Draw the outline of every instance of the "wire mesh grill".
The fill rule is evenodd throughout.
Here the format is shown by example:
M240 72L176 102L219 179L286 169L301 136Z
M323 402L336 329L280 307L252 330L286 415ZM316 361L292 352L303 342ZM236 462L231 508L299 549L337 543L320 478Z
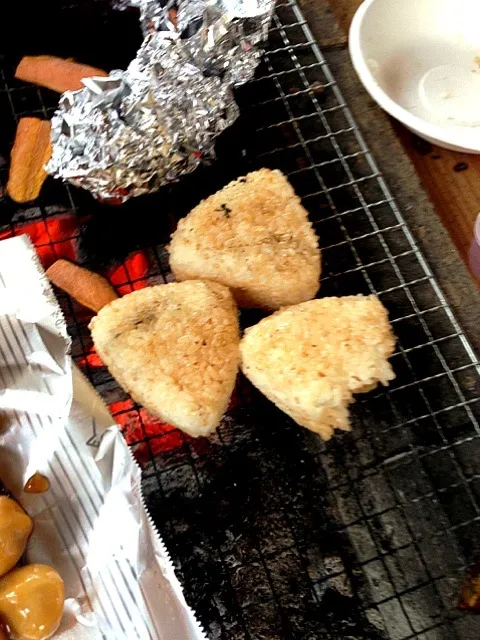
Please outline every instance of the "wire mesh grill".
M148 415L119 389L94 353L87 326L91 316L67 296L58 291L73 341L72 355L106 400L144 469L144 485L151 513L175 561L189 603L195 608L211 638L291 639L356 638L407 640L479 639L480 620L460 614L455 608L464 571L480 556L480 367L413 238L365 144L336 83L295 1L277 3L268 49L254 80L237 92L242 114L240 121L218 141L219 162L183 181L181 189L136 201L116 210L94 203L89 195L49 179L38 201L28 207L15 207L6 197L0 202L1 234L29 232L45 264L64 256L106 272L121 292L171 279L164 245L176 219L202 198L243 172L265 166L284 170L309 212L323 246L322 296L375 292L388 308L399 343L392 361L397 377L388 390L379 390L359 399L352 411L353 434L339 434L327 445L294 424L241 379L225 420L212 441L193 440ZM1 136L2 152L7 158L18 118L24 115L52 116L58 96L15 81L4 58L0 110L5 125ZM0 166L0 179L5 188L9 165ZM254 322L255 316L245 315L244 323Z

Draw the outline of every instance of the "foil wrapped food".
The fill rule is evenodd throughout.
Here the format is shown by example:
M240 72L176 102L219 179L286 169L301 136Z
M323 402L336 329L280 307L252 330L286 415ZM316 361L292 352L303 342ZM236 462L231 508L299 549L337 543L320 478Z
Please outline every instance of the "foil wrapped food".
M74 365L68 353L69 341L63 317L33 248L26 236L0 241L0 480L32 517L35 526L27 548L27 561L53 566L64 580L66 596L64 617L54 640L157 640L207 640L186 602L167 552L143 505L140 470L102 400ZM23 489L27 480L37 472L49 480L50 489L44 493L28 494Z
M156 0L129 0L139 8L145 39L136 56L125 71L114 70L107 78L84 78L85 89L63 94L52 122L52 157L46 168L50 174L91 191L98 198L120 202L132 197L152 192L192 171L201 163L215 158L215 138L238 117L238 109L234 97L233 88L251 79L262 53L261 46L266 37L273 8L274 0L182 0L175 7L175 18L172 18L172 2L162 7Z

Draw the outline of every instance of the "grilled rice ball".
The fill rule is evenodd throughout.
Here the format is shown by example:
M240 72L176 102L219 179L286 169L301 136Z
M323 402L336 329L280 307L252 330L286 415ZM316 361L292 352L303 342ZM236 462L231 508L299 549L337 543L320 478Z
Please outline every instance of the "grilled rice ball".
M236 180L202 202L180 221L169 246L171 269L177 281L195 279L212 280L230 288L239 306L247 308L256 307L272 310L306 301L314 297L318 291L321 271L321 260L317 237L308 219L308 215L285 176L278 170L261 169Z
M234 387L239 361L239 339L238 310L228 289L219 284L196 281L188 281L148 287L129 294L106 305L90 323L95 348L114 378L132 397L152 414L194 436L207 436L216 428L226 410Z
M395 341L389 324L387 312L377 296L359 296L335 297L314 300L280 310L246 331L240 345L242 371L260 391L299 424L318 433L326 440L332 436L335 428L350 430L348 406L353 400L353 394L365 392L381 383L386 385L395 377L388 360L393 352Z

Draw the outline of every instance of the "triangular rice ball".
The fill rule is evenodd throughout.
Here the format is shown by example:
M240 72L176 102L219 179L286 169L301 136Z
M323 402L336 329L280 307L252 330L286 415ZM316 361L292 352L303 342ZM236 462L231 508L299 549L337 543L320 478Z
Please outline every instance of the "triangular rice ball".
M211 280L229 286L240 307L258 307L272 310L312 299L318 290L321 269L318 239L308 219L307 213L286 177L278 170L261 169L233 182L195 207L179 224L169 247L171 268L177 281L193 279Z
M388 360L394 349L394 339L388 320L387 312L376 296L358 296L325 298L311 301L281 310L246 331L240 345L242 370L254 385L266 396L299 424L318 433L326 440L331 437L335 428L350 430L348 406L353 400L353 394L365 392L375 387L378 383L386 384L395 377Z
M206 436L215 429L227 407L235 382L239 359L239 333L237 309L229 290L219 284L197 281L149 287L132 293L112 302L102 309L90 324L93 340L98 353L116 380L133 398L150 412L193 436Z

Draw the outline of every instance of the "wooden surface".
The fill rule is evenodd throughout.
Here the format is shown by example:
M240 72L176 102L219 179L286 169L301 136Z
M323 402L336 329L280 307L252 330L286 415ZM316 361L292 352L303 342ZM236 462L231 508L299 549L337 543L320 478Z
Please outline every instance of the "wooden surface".
M425 189L464 260L468 263L468 253L472 239L474 222L480 209L480 156L457 153L423 142L398 123L394 121L394 127L416 169ZM355 11L363 0L329 0L332 9L342 27L347 31Z

